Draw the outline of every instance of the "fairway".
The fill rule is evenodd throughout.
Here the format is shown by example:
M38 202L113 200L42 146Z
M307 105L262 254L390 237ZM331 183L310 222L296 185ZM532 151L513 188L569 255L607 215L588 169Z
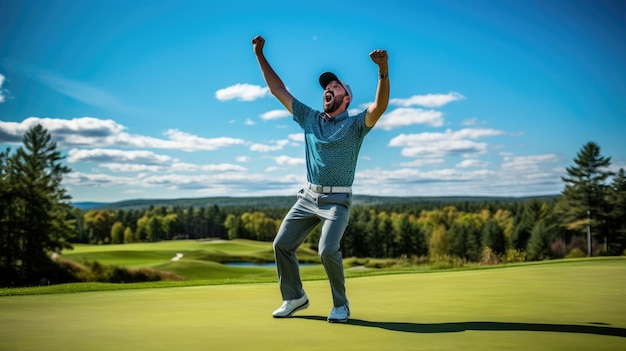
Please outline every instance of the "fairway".
M289 319L272 319L271 312L281 304L277 284L270 283L221 285L0 297L0 350L283 350L319 350L323 349L360 350L626 350L626 261L622 258L594 260L566 261L477 270L373 276L347 279L347 287L352 309L352 319L346 324L328 324L325 319L332 306L328 284L325 280L303 282L312 306Z
M112 245L93 245L75 244L73 250L67 250L62 253L64 257L79 261L96 261L102 264L139 268L152 268L177 274L188 280L202 280L256 278L275 278L277 273L272 269L259 267L255 269L251 268L227 267L218 262L274 262L272 243L239 239L226 241L219 240L213 241L178 240L149 243L116 244ZM316 251L302 247L298 251L298 256L301 261L318 262L319 258ZM322 267L315 269L305 269L318 276L323 275ZM173 261L172 257L181 256L181 260Z

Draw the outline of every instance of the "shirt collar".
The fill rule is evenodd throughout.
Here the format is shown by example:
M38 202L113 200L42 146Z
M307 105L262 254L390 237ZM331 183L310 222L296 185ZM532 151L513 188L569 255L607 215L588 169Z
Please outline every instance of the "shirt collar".
M345 111L340 114L333 117L329 117L325 112L321 112L320 114L320 118L325 122L336 121L340 121L345 119L348 117L348 113L349 112Z

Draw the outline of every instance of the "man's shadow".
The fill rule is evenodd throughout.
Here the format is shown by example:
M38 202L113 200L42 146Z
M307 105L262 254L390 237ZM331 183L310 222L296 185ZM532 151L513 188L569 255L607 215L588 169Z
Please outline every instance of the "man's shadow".
M386 322L377 322L358 319L350 319L344 324L366 327L378 328L392 331L414 333L448 333L470 331L526 331L551 332L603 335L608 336L626 337L626 328L621 328L608 326L603 323L589 323L597 325L555 324L502 322L475 321L463 322L437 323ZM319 321L327 321L326 317L318 316L295 316L291 318L296 318Z

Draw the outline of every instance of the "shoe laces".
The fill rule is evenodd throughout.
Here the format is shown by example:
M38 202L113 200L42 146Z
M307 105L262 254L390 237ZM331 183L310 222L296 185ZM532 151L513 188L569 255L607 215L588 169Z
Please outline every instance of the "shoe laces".
M294 305L292 301L293 300L287 300L289 301L284 301L281 307L281 309L286 309L290 308Z

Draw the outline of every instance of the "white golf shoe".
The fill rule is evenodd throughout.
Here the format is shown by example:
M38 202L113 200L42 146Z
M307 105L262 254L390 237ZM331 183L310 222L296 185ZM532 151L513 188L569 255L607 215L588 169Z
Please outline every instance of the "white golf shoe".
M289 300L285 300L279 308L273 312L273 318L287 318L292 317L295 312L305 309L309 307L309 301L305 293L301 298L297 299Z
M350 316L349 302L346 305L338 307L334 307L329 315L327 319L328 322L333 323L343 323L347 322Z

